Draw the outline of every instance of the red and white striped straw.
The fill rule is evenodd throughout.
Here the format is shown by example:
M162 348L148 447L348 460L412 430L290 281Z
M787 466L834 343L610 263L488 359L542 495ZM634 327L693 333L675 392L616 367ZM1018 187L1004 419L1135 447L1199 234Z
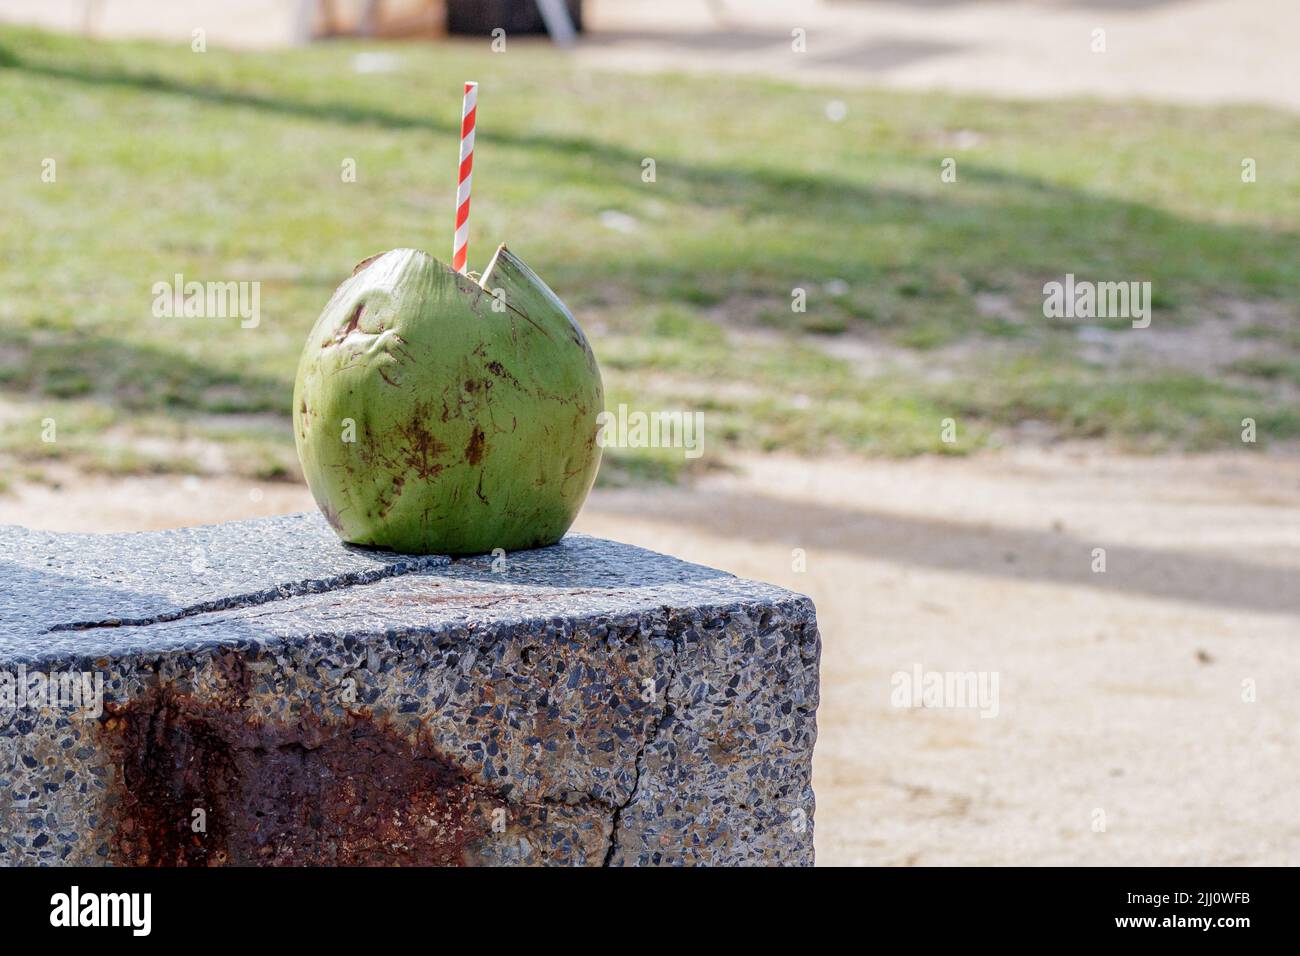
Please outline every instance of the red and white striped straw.
M456 201L456 215L452 265L455 270L462 273L467 272L468 244L468 226L472 173L472 163L475 134L476 107L478 82L465 82L462 116L459 171Z

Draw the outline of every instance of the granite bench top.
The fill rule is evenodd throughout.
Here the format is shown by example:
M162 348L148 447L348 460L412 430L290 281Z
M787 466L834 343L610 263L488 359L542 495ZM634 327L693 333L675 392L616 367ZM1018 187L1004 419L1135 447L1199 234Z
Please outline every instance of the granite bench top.
M225 642L270 642L328 634L427 632L473 626L633 613L660 607L683 609L731 608L743 603L807 601L791 592L629 545L573 533L554 546L529 551L453 560L443 556L401 555L342 544L319 514L297 514L164 531L112 534L54 533L0 525L0 665L93 659L168 650L188 651Z

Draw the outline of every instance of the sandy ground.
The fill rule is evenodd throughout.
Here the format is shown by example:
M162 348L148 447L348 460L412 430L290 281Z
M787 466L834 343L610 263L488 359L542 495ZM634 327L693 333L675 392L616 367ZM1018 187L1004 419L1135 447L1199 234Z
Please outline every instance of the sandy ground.
M1300 110L1300 75L1295 42L1300 33L1300 5L1293 0L653 0L585 0L587 33L573 55L588 67L654 71L675 70L757 74L800 82L883 86L1026 97L1092 95L1113 98L1140 97L1183 102L1257 102ZM313 3L289 0L0 0L0 21L23 22L108 37L141 36L189 44L193 30L203 28L211 45L261 48L291 46L310 34ZM419 8L434 23L436 2L384 0L396 20ZM341 18L361 0L332 0ZM804 50L793 50L794 30L803 30ZM1104 31L1104 50L1094 50L1097 30Z
M1300 5L1291 0L655 0L598 0L592 7L592 34L578 56L589 65L628 69L754 73L802 82L864 85L1038 98L1084 95L1111 98L1139 97L1188 103L1257 102L1300 110L1300 87L1295 38L1300 35ZM792 30L804 30L806 50L792 51ZM1104 49L1094 50L1097 30L1104 32Z
M878 462L749 458L736 473L709 477L693 487L607 491L593 494L576 528L781 584L814 597L823 633L823 692L815 767L817 849L822 864L1300 864L1300 823L1293 812L1300 787L1300 653L1300 459L1244 452L1204 457L1130 458L1087 448L1009 451L972 458ZM220 478L93 479L67 476L61 490L24 486L0 500L0 521L54 529L144 529L311 508L305 489ZM895 673L922 671L997 674L996 707L895 706ZM1105 548L1105 573L1093 572L1095 548ZM806 570L796 570L794 548L805 553Z

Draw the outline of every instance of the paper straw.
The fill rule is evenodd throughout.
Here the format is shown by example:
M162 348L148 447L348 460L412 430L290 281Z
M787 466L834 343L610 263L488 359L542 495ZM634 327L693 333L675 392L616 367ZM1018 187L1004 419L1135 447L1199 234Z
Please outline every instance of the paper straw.
M476 107L478 82L465 82L462 116L459 171L456 201L456 215L452 265L455 270L462 273L467 272L468 244L468 222L470 203L472 162L475 133Z

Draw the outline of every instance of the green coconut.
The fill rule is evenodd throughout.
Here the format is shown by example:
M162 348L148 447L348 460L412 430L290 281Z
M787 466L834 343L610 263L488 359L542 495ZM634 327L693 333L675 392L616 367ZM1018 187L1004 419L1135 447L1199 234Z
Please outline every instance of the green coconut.
M299 363L293 400L296 446L307 482L319 507L344 541L410 553L468 554L539 547L557 542L571 526L594 481L600 463L597 417L603 409L603 387L595 357L580 327L552 289L502 245L478 283L418 250L398 249L364 260L336 291L312 329Z

